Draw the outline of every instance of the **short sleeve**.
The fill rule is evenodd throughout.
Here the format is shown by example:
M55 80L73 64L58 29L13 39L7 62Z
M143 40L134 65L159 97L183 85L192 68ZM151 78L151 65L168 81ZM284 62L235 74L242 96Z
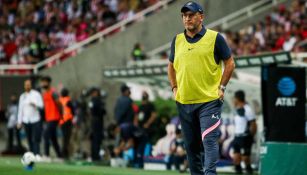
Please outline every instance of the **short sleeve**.
M218 33L216 38L215 47L214 51L215 59L217 62L217 63L221 60L226 60L231 57L231 51L224 38L220 33Z
M245 107L245 114L246 118L248 121L252 121L255 120L255 115L251 108L249 107Z
M174 62L175 54L175 46L176 36L175 36L172 41L171 46L170 54L169 59L169 61L173 63Z

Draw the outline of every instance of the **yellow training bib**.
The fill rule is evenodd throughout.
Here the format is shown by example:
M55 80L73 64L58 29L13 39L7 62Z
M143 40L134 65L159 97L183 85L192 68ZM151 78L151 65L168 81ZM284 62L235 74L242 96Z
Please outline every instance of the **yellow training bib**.
M214 50L217 32L207 29L205 34L198 42L194 43L189 43L186 39L184 33L179 34L176 36L175 47L174 68L176 72L177 90L176 101L183 104L188 104L203 103L211 101L218 99L218 87L220 83L222 75L222 69L221 62L217 65L214 58Z

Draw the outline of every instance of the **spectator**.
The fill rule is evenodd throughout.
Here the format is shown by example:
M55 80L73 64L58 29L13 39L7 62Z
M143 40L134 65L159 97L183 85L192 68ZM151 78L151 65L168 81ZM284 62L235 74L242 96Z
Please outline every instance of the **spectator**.
M144 91L142 94L142 100L141 104L139 108L138 119L138 125L144 132L148 139L150 139L149 135L150 136L152 136L154 133L155 128L154 128L153 124L155 121L157 117L157 115L154 104L149 101L149 97L148 93Z
M119 1L115 0L96 0L80 1L80 3L76 1L27 1L23 0L21 1L16 0L12 1L0 1L0 38L4 38L2 42L0 42L0 63L9 63L13 64L30 63L35 63L44 59L52 53L53 54L65 48L78 41L81 41L87 38L91 35L112 25L121 20L132 18L136 11L139 11L157 2L153 1L140 1L142 2L123 0ZM26 60L18 58L26 55L14 54L21 47L25 47L29 48L29 55L26 56ZM44 40L50 42L48 49L49 54L46 54L41 42L43 42L41 37L39 37L40 33L48 37ZM1 47L3 47L5 54L2 54ZM18 42L19 39L23 40L23 43ZM13 61L10 60L14 55L15 57Z
M69 91L65 88L61 90L61 96L59 99L60 102L62 106L63 112L63 114L60 121L60 125L62 130L63 136L63 147L62 152L63 158L68 159L69 159L70 155L70 141L72 130L72 121L74 116L74 112L73 105L71 99L69 95Z
M103 134L104 130L103 131L104 125L103 118L106 113L105 106L104 108L104 103L101 98L99 89L95 88L93 88L90 93L91 99L89 105L89 106L91 113L91 157L93 161L97 161L100 160L99 152L100 150L101 143L103 138Z
M143 156L146 143L146 139L145 141L144 136L132 123L124 123L115 128L116 132L116 133L120 133L120 140L118 145L113 150L116 157L120 156L125 152L132 148L133 148L134 152L133 157L133 166L137 168L143 168L144 164Z
M169 56L168 55L166 51L162 52L160 55L160 59L165 60L167 60Z
M63 114L62 110L62 106L59 100L59 97L55 90L51 87L51 81L52 81L51 77L47 76L46 77L42 77L41 80L42 94L44 102L44 112L45 116L46 126L44 133L45 147L45 151L46 159L49 159L50 154L49 149L50 145L50 141L51 141L56 153L57 157L60 158L62 157L57 139L57 126L61 118L62 113Z
M27 79L29 80L25 80L24 85L25 92L21 94L20 99L19 97L18 114L18 121L17 128L20 129L23 125L25 128L26 134L29 147L29 150L34 153L34 154L39 162L40 158L40 147L41 133L42 127L41 122L40 109L43 108L43 102L42 97L38 91L32 89L32 84L31 80Z
M10 98L10 103L7 107L6 118L7 116L8 121L7 125L8 131L8 141L7 148L6 150L10 152L14 150L14 149L21 150L22 146L20 136L20 131L17 127L18 121L18 103L17 96L14 94L12 94ZM14 145L14 140L16 141L17 145Z
M183 136L181 131L181 127L180 124L178 128L176 128L176 137L171 144L171 152L170 163L166 165L168 166L167 169L171 169L171 165L174 164L177 171L178 170L180 172L185 172L187 169L188 164L186 152L184 146ZM180 167L183 163L184 167L182 170Z
M167 124L165 128L166 131L166 135L159 139L155 146L153 148L152 155L155 156L164 156L168 157L165 159L167 159L166 163L170 161L169 160L171 153L171 147L170 147L172 142L175 138L175 134L176 128L174 124Z
M146 56L143 50L143 48L141 44L140 43L136 43L134 46L134 48L132 52L132 56L134 61L136 61L145 60L146 58Z
M131 98L130 97L131 92L129 87L125 84L123 84L120 89L121 89L121 91L122 95L117 99L115 107L115 118L118 125L120 125L124 123L133 123L134 121L134 116L135 116L133 108L133 102Z

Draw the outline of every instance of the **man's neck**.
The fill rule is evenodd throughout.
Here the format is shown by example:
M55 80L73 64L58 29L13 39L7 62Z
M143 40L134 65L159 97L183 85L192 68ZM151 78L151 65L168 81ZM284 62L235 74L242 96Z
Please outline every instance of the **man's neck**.
M202 30L202 25L200 25L197 29L192 31L190 30L186 30L187 37L188 35L191 39L192 38L198 33Z
M243 108L246 103L244 102L242 102L238 104L239 109L240 108Z

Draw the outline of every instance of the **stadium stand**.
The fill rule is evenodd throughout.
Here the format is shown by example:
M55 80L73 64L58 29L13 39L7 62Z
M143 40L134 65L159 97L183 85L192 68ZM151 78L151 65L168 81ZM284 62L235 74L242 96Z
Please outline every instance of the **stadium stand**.
M20 0L8 1L2 0L0 3L0 34L1 38L0 45L0 62L3 64L31 64L39 62L72 45L77 42L82 41L94 34L107 28L116 23L126 19L130 19L137 13L155 4L158 0L143 1L121 0L123 1L110 0L70 1L32 1Z

